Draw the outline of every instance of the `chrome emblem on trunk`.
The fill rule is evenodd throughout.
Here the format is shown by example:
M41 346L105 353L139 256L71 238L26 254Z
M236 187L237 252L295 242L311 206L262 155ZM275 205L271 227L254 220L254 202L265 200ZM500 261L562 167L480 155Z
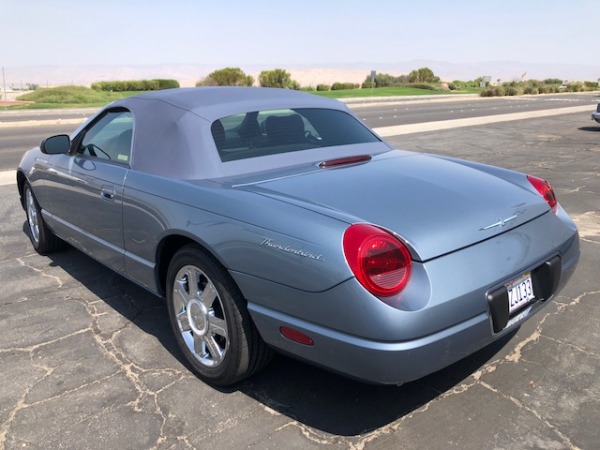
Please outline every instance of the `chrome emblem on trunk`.
M483 231L491 229L497 227L503 227L509 222L517 218L520 214L518 213L516 214L504 219L501 218L496 222L482 228L480 228L480 231Z

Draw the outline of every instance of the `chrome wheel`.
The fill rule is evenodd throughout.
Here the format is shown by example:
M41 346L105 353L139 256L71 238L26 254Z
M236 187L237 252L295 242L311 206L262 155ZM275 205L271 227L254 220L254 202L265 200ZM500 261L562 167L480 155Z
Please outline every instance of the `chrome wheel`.
M271 360L272 352L262 340L248 311L246 301L231 276L221 264L198 245L191 243L176 251L169 263L165 281L168 313L170 322L178 345L191 368L199 377L215 385L228 386L246 378L262 368Z
M40 239L40 220L37 205L34 198L30 188L26 188L26 212L32 240L33 240L35 245L39 245Z
M59 239L45 223L39 206L28 182L25 182L22 187L23 191L23 205L26 212L29 233L27 233L35 250L41 254L47 254L60 249L64 245L63 241Z
M188 350L199 363L206 367L217 367L223 362L229 349L229 343L228 330L223 303L212 281L204 272L194 265L185 265L176 273L173 285L172 298L176 322L183 340Z

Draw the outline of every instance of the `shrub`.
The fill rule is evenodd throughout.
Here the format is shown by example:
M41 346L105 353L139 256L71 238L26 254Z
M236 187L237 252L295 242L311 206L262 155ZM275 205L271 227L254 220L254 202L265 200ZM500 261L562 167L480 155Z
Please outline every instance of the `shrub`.
M514 96L519 95L519 91L516 87L512 86L509 86L504 89L504 95L507 96Z
M254 83L254 77L247 75L239 68L226 67L228 68L219 69L212 72L206 77L196 83L196 86L252 86Z
M584 83L586 90L594 90L598 89L599 85L599 83L598 82L586 81Z
M177 80L171 79L156 79L152 80L158 82L159 88L160 90L167 89L180 88L180 84Z
M316 88L317 91L329 91L331 87L329 85L325 84L318 84Z
M380 73L376 74L374 82L372 80L370 74L366 77L364 81L361 85L362 88L366 89L384 87L398 86L409 82L408 76L402 75L396 77L388 74Z
M352 83L346 82L336 82L331 85L331 90L344 90L355 89L359 88L359 84Z
M538 93L538 89L537 87L532 85L528 85L523 89L523 93L526 95L531 95L536 94ZM512 94L515 95L517 94Z
M459 86L455 83L453 82L449 83L448 84L448 89L452 91L459 90Z
M566 89L569 92L582 92L586 89L584 89L584 85L580 82L572 82L571 84L570 82Z
M556 78L547 78L549 79L544 79L543 82L545 84L554 84L561 85L563 82L563 80Z
M440 81L439 77L435 76L433 72L429 67L423 67L418 69L411 71L408 77L408 81L412 83L418 82L419 83L427 83L438 82Z
M497 97L507 95L506 90L503 86L496 86L492 87L488 87L482 90L480 94L480 96L485 97ZM515 88L510 88L510 87L506 89L513 89Z
M298 90L300 87L299 83L291 78L291 74L283 69L278 68L276 69L263 71L258 75L259 83L261 87L267 87L286 88Z
M92 83L91 88L99 91L116 92L139 91L143 91L160 90L160 84L158 80L127 80L125 81L107 81Z

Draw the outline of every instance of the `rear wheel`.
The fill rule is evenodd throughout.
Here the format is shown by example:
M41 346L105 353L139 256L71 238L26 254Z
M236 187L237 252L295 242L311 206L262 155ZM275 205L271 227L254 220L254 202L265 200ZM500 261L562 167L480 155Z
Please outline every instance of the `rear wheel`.
M33 246L36 251L41 254L45 254L53 252L63 247L63 241L56 237L52 231L47 226L43 219L39 205L36 200L30 185L25 182L24 190L25 206L29 230L29 236Z
M170 321L178 343L186 358L200 377L213 384L223 386L232 384L251 375L266 365L270 360L272 352L262 340L250 317L246 307L246 303L239 290L225 269L196 245L188 245L177 251L170 265L167 276L167 298Z

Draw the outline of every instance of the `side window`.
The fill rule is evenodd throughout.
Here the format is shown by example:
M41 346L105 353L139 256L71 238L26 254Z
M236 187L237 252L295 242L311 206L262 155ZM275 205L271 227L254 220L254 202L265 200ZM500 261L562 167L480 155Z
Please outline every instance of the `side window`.
M133 116L129 111L123 109L106 112L92 127L88 129L80 142L77 153L80 154L121 163L129 163L131 154L133 123Z

